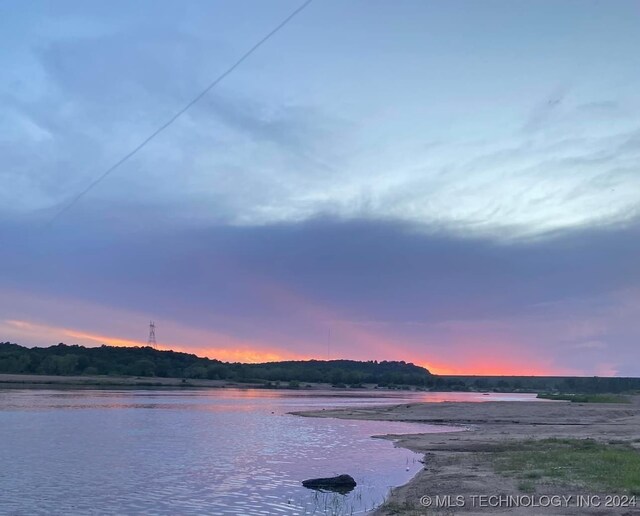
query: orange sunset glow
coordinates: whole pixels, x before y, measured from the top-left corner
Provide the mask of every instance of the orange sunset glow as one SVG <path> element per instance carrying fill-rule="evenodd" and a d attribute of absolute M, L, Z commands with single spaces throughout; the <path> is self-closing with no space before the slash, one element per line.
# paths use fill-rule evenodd
<path fill-rule="evenodd" d="M 391 343 L 389 337 L 364 330 L 355 325 L 342 323 L 338 326 L 351 339 L 358 340 L 371 349 L 380 350 L 395 350 L 384 359 L 399 359 L 424 367 L 434 374 L 446 375 L 527 376 L 550 376 L 575 373 L 569 370 L 561 370 L 532 360 L 527 364 L 515 357 L 485 358 L 474 356 L 473 350 L 475 346 L 469 346 L 465 360 L 453 362 L 433 361 L 415 356 L 404 346 Z M 159 343 L 156 349 L 178 351 L 227 362 L 261 363 L 289 360 L 308 360 L 312 359 L 325 360 L 326 356 L 296 354 L 274 347 L 257 346 L 217 334 L 211 334 L 209 339 L 218 343 L 214 346 L 200 342 L 187 345 L 176 343 Z M 51 335 L 57 335 L 69 344 L 78 343 L 92 346 L 99 345 L 106 345 L 122 347 L 147 346 L 145 341 L 112 336 L 18 320 L 5 320 L 4 324 L 26 338 L 36 336 L 47 337 Z M 333 359 L 348 358 L 338 354 L 340 350 L 334 350 Z M 306 303 L 307 310 L 311 310 L 312 304 Z M 457 350 L 464 350 L 464 346 L 457 346 Z M 321 311 L 322 316 L 326 316 L 327 312 Z"/>
<path fill-rule="evenodd" d="M 199 356 L 230 362 L 261 363 L 288 360 L 306 360 L 310 358 L 275 349 L 251 348 L 247 343 L 239 342 L 232 338 L 219 335 L 213 335 L 211 340 L 222 343 L 227 342 L 229 346 L 212 346 L 205 344 L 195 344 L 187 346 L 178 343 L 174 344 L 159 344 L 155 347 L 160 350 L 173 351 L 195 354 Z M 106 345 L 120 347 L 141 347 L 149 345 L 145 341 L 135 340 L 52 326 L 17 320 L 5 320 L 5 325 L 16 330 L 25 337 L 58 335 L 62 340 L 69 340 L 68 344 L 81 343 L 87 345 Z"/>

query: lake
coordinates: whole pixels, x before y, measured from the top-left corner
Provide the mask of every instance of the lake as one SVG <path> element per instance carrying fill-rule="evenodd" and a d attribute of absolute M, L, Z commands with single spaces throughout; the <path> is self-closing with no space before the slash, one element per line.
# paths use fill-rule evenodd
<path fill-rule="evenodd" d="M 422 424 L 307 418 L 286 414 L 297 410 L 424 401 L 473 401 L 533 399 L 531 395 L 456 393 L 358 392 L 216 389 L 206 390 L 56 390 L 0 389 L 0 513 L 16 515 L 60 514 L 239 515 L 353 514 L 366 512 L 383 502 L 391 487 L 407 483 L 421 467 L 421 456 L 372 435 L 445 431 L 446 427 Z M 359 484 L 350 494 L 321 493 L 301 487 L 302 479 L 335 475 L 348 472 Z"/>

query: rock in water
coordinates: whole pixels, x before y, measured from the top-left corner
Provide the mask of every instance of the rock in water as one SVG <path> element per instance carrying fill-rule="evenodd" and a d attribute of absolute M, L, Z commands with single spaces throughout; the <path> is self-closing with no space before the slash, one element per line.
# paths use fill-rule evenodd
<path fill-rule="evenodd" d="M 338 476 L 325 478 L 309 479 L 302 482 L 302 486 L 312 489 L 326 491 L 333 491 L 345 494 L 351 491 L 356 487 L 357 483 L 350 475 L 343 474 Z"/>

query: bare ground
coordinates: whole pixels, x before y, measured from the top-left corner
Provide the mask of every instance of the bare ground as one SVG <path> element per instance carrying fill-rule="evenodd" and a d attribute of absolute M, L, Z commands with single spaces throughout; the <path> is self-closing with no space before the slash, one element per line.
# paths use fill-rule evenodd
<path fill-rule="evenodd" d="M 547 482 L 537 486 L 535 493 L 522 493 L 517 480 L 500 475 L 494 469 L 495 454 L 511 449 L 520 441 L 531 439 L 562 438 L 584 439 L 591 438 L 604 443 L 624 442 L 640 450 L 640 397 L 633 397 L 630 404 L 600 404 L 557 402 L 416 403 L 407 405 L 301 412 L 296 414 L 309 417 L 329 417 L 430 423 L 463 426 L 467 431 L 446 433 L 384 436 L 395 441 L 397 445 L 425 454 L 424 469 L 407 485 L 394 489 L 389 499 L 375 514 L 381 515 L 400 514 L 487 514 L 494 513 L 531 515 L 640 514 L 640 507 L 576 507 L 575 495 L 599 495 L 604 506 L 606 496 L 612 493 L 590 491 L 583 486 Z M 574 496 L 573 500 L 560 507 L 539 507 L 517 508 L 481 506 L 479 497 L 474 504 L 471 497 L 495 495 L 528 495 L 539 501 L 540 495 L 555 495 Z M 426 495 L 431 497 L 451 495 L 452 502 L 447 509 L 422 508 L 420 498 Z M 464 506 L 456 506 L 456 496 L 464 496 Z"/>
<path fill-rule="evenodd" d="M 191 379 L 184 381 L 180 378 L 142 377 L 128 376 L 110 376 L 94 375 L 72 376 L 13 374 L 0 374 L 0 388 L 28 388 L 101 387 L 175 387 L 189 386 L 194 387 L 219 387 L 240 386 L 223 380 L 205 380 Z M 242 384 L 243 387 L 250 387 L 250 384 Z"/>

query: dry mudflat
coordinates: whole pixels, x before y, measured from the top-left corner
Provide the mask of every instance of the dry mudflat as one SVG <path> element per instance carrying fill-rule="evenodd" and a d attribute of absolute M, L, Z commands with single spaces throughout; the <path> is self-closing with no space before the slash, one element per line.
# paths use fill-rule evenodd
<path fill-rule="evenodd" d="M 532 449 L 534 458 L 549 451 L 551 446 L 569 450 L 567 459 L 593 456 L 588 454 L 572 455 L 571 446 L 579 440 L 598 448 L 598 458 L 609 454 L 609 448 L 600 445 L 626 450 L 632 455 L 640 450 L 640 397 L 630 397 L 630 403 L 581 403 L 536 401 L 470 403 L 466 402 L 418 403 L 388 406 L 301 412 L 296 414 L 311 417 L 331 417 L 353 419 L 368 419 L 454 425 L 464 429 L 463 431 L 383 437 L 395 440 L 395 444 L 424 454 L 424 469 L 407 485 L 394 489 L 386 503 L 376 513 L 380 515 L 399 514 L 487 514 L 494 513 L 531 515 L 640 514 L 640 496 L 636 496 L 637 507 L 633 507 L 631 495 L 600 488 L 559 472 L 557 479 L 535 471 L 527 472 L 525 463 L 521 470 L 506 473 L 496 465 L 520 456 L 517 451 Z"/>

